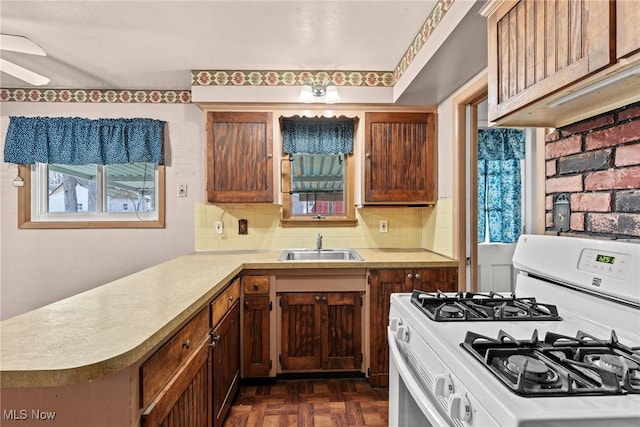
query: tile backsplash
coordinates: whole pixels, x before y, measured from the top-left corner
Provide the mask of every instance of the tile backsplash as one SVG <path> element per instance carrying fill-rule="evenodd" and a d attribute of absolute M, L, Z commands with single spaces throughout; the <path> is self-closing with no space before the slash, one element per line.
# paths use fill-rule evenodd
<path fill-rule="evenodd" d="M 451 210 L 446 208 L 450 203 L 443 203 L 439 210 L 445 215 L 437 214 L 438 208 L 427 208 L 387 207 L 381 208 L 369 207 L 356 210 L 357 227 L 301 227 L 284 228 L 280 226 L 281 210 L 280 205 L 244 205 L 220 207 L 216 205 L 198 204 L 195 209 L 195 246 L 197 251 L 216 250 L 259 249 L 306 248 L 315 247 L 317 233 L 323 234 L 324 247 L 385 248 L 431 248 L 438 246 L 446 251 L 450 247 L 451 235 L 430 233 L 427 229 L 440 230 L 450 230 L 450 226 L 442 225 L 450 215 L 445 214 Z M 244 235 L 239 234 L 239 219 L 246 219 L 248 223 L 248 233 Z M 388 220 L 388 233 L 379 233 L 379 221 L 384 219 Z M 223 221 L 223 235 L 217 235 L 214 225 L 216 221 Z"/>

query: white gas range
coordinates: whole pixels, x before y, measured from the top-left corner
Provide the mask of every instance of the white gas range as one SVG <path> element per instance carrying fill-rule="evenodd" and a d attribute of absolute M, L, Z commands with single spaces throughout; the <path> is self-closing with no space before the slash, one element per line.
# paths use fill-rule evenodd
<path fill-rule="evenodd" d="M 524 235 L 519 239 L 514 257 L 514 265 L 519 271 L 514 294 L 427 294 L 415 291 L 411 294 L 392 294 L 388 333 L 390 353 L 389 426 L 636 426 L 640 425 L 640 243 L 609 241 L 565 237 Z"/>

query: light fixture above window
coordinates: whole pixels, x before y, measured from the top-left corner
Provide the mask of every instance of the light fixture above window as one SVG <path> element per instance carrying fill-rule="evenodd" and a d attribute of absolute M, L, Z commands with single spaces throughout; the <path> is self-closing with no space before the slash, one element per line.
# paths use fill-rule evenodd
<path fill-rule="evenodd" d="M 324 79 L 321 83 L 317 83 L 313 80 L 306 80 L 303 85 L 298 99 L 301 102 L 307 103 L 316 102 L 324 102 L 328 104 L 336 103 L 340 101 L 340 97 L 338 93 L 337 88 L 331 79 Z"/>

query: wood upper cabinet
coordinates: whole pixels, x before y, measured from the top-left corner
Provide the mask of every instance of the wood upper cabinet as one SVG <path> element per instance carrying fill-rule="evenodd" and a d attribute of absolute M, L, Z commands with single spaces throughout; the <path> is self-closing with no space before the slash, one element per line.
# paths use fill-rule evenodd
<path fill-rule="evenodd" d="M 330 292 L 326 293 L 307 292 L 281 294 L 281 346 L 280 363 L 283 371 L 336 370 L 360 370 L 362 363 L 362 298 L 360 292 Z"/>
<path fill-rule="evenodd" d="M 365 168 L 364 199 L 365 203 L 394 204 L 434 204 L 438 195 L 436 182 L 437 172 L 436 162 L 435 117 L 434 113 L 411 113 L 398 112 L 394 113 L 365 113 Z"/>
<path fill-rule="evenodd" d="M 521 0 L 504 0 L 488 14 L 489 121 L 496 121 L 505 116 L 592 74 L 615 61 L 615 25 L 614 20 L 615 2 L 605 0 L 549 0 L 543 1 Z M 638 8 L 634 3 L 630 8 Z"/>
<path fill-rule="evenodd" d="M 272 364 L 270 357 L 270 322 L 272 307 L 270 299 L 270 287 L 269 276 L 243 276 L 243 287 L 244 298 L 243 307 L 243 377 L 269 377 Z"/>
<path fill-rule="evenodd" d="M 616 1 L 616 53 L 618 58 L 622 58 L 640 51 L 640 18 L 640 6 L 637 1 L 622 0 Z"/>
<path fill-rule="evenodd" d="M 273 188 L 273 133 L 272 112 L 207 112 L 207 198 L 210 203 L 249 203 L 253 202 L 272 203 L 274 199 Z"/>
<path fill-rule="evenodd" d="M 375 386 L 387 386 L 389 374 L 389 359 L 387 335 L 387 328 L 389 319 L 390 297 L 391 293 L 403 293 L 410 292 L 415 289 L 430 292 L 435 292 L 439 290 L 443 292 L 457 292 L 457 268 L 453 267 L 445 268 L 401 269 L 374 269 L 369 271 L 370 299 L 370 323 L 369 327 L 370 339 L 370 385 Z"/>

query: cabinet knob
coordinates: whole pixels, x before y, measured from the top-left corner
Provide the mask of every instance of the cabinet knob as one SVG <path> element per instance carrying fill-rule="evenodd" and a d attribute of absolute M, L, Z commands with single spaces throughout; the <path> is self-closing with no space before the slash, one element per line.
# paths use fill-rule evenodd
<path fill-rule="evenodd" d="M 415 276 L 416 279 L 420 279 L 420 277 L 421 277 L 419 273 L 416 273 Z"/>
<path fill-rule="evenodd" d="M 246 299 L 244 302 L 244 307 L 248 308 L 249 307 L 249 303 Z"/>
<path fill-rule="evenodd" d="M 256 292 L 259 288 L 259 284 L 256 282 L 254 282 L 253 284 L 253 288 Z"/>
<path fill-rule="evenodd" d="M 322 296 L 322 298 L 321 298 L 323 302 L 326 302 L 327 301 L 327 297 L 326 296 Z"/>
<path fill-rule="evenodd" d="M 409 273 L 408 275 L 407 273 L 407 278 L 409 279 L 413 279 L 413 274 Z"/>
<path fill-rule="evenodd" d="M 229 296 L 228 299 L 228 303 L 231 304 L 233 300 L 233 296 Z"/>
<path fill-rule="evenodd" d="M 367 158 L 371 158 L 371 153 L 366 153 L 365 156 Z"/>
<path fill-rule="evenodd" d="M 186 349 L 189 349 L 190 347 L 190 340 L 186 340 L 183 344 L 182 347 Z"/>
<path fill-rule="evenodd" d="M 321 299 L 322 298 L 318 295 L 316 295 L 315 298 L 315 300 L 319 302 Z"/>
<path fill-rule="evenodd" d="M 272 158 L 272 154 L 270 153 L 268 153 L 267 156 L 268 159 Z"/>

